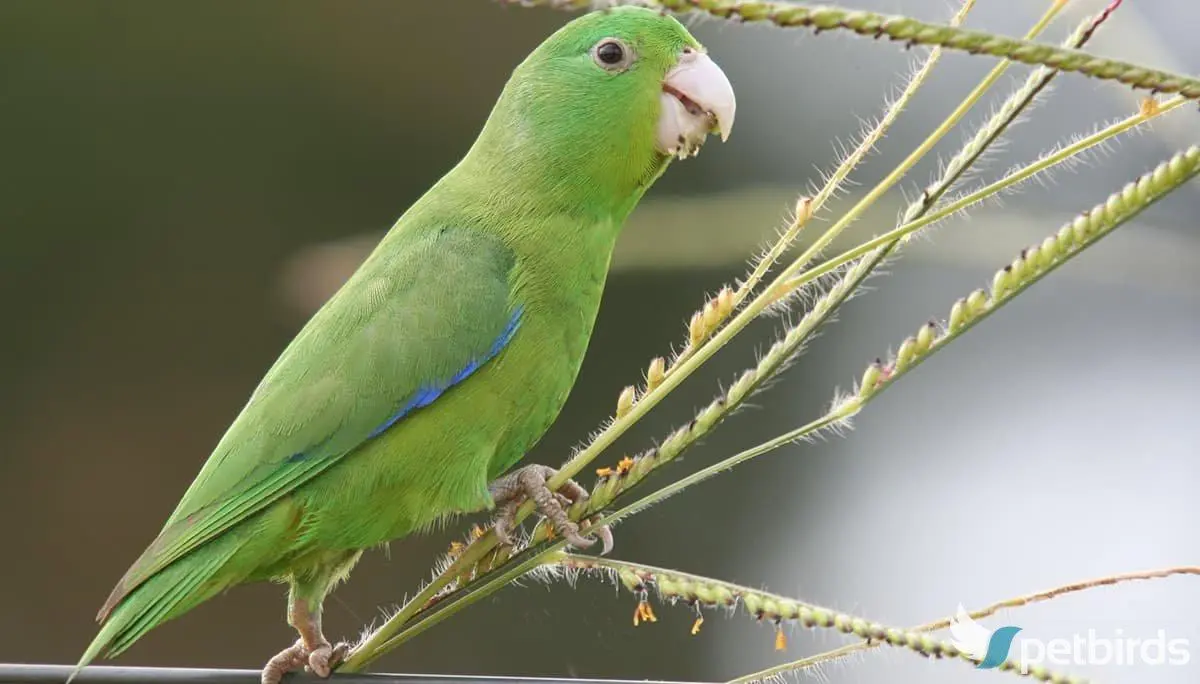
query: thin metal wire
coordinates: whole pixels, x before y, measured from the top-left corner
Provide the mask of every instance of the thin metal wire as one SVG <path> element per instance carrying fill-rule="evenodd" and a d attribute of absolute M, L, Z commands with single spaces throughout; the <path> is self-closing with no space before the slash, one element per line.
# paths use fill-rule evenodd
<path fill-rule="evenodd" d="M 260 670 L 88 666 L 73 681 L 82 684 L 146 684 L 162 682 L 168 684 L 259 684 Z M 315 682 L 330 681 L 339 684 L 381 684 L 385 683 L 406 684 L 693 684 L 680 682 L 658 682 L 651 680 L 635 680 L 571 679 L 524 677 L 436 675 L 389 674 L 336 674 L 329 680 L 321 680 L 311 676 L 289 675 L 284 682 Z M 60 665 L 14 664 L 0 664 L 0 684 L 64 684 L 73 667 Z"/>

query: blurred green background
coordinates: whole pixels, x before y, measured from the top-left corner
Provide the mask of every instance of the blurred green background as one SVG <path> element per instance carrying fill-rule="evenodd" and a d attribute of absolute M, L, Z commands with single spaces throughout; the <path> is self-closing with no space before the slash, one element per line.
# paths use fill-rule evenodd
<path fill-rule="evenodd" d="M 271 361 L 394 219 L 466 151 L 514 64 L 571 15 L 506 7 L 485 0 L 225 1 L 0 1 L 0 379 L 0 520 L 0 661 L 73 663 L 94 632 L 94 610 L 156 531 Z M 617 556 L 725 577 L 902 626 L 1081 577 L 1197 561 L 1200 359 L 1200 197 L 1193 183 L 1042 284 L 871 406 L 849 438 L 790 448 L 660 505 L 617 529 Z M 610 412 L 621 387 L 638 379 L 646 362 L 682 339 L 683 324 L 705 296 L 744 272 L 744 259 L 774 234 L 798 193 L 836 163 L 838 151 L 880 107 L 922 53 L 868 41 L 700 21 L 692 25 L 739 92 L 738 122 L 731 140 L 673 168 L 650 194 L 623 236 L 588 359 L 563 417 L 529 458 L 555 465 Z M 675 476 L 812 418 L 874 358 L 989 277 L 995 266 L 1200 134 L 1198 115 L 1191 106 L 1083 168 L 944 226 L 871 284 L 784 378 L 671 471 Z M 549 587 L 528 580 L 439 627 L 379 663 L 389 671 L 717 680 L 838 644 L 835 636 L 795 634 L 787 654 L 774 653 L 770 628 L 713 619 L 693 638 L 687 608 L 660 608 L 657 624 L 632 628 L 633 598 L 598 583 Z M 151 633 L 121 660 L 131 664 L 255 667 L 290 641 L 281 586 L 257 585 L 238 589 Z M 1004 618 L 1046 639 L 1088 630 L 1188 637 L 1200 650 L 1200 633 L 1187 608 L 1200 598 L 1195 582 L 1174 580 L 1069 598 Z M 372 553 L 326 606 L 329 634 L 352 635 L 427 578 L 432 559 L 471 522 Z M 1136 104 L 1125 88 L 1067 76 L 987 167 L 986 178 Z M 1191 73 L 1200 72 L 1200 50 L 1188 34 L 1200 11 L 1183 3 L 1128 3 L 1091 44 L 1097 52 Z M 910 150 L 993 63 L 949 54 L 930 85 L 857 179 L 870 184 Z M 772 324 L 764 322 L 620 443 L 640 450 L 684 420 L 770 342 Z M 895 653 L 876 653 L 825 672 L 833 681 L 953 681 L 992 676 Z M 1040 0 L 981 1 L 969 25 L 1022 34 L 1045 6 Z M 1110 681 L 1195 681 L 1195 664 L 1180 668 L 1075 669 Z M 878 0 L 857 5 L 944 21 L 946 3 L 930 0 Z M 1076 0 L 1046 38 L 1055 41 L 1104 2 Z M 886 231 L 901 205 L 897 192 L 859 230 Z M 937 168 L 931 157 L 904 186 L 912 197 Z M 943 156 L 957 149 L 957 133 L 937 149 Z M 1019 66 L 998 93 L 1028 72 Z"/>

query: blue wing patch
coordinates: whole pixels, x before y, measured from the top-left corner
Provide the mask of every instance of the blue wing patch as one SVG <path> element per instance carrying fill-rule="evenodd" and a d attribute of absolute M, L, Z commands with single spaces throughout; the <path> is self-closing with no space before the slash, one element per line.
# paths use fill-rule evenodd
<path fill-rule="evenodd" d="M 445 382 L 437 383 L 420 388 L 395 414 L 369 434 L 368 439 L 374 438 L 386 431 L 402 418 L 413 411 L 431 404 L 448 389 L 464 380 L 497 355 L 511 340 L 520 325 L 523 307 L 518 306 L 501 333 L 493 342 L 484 356 L 470 360 L 466 365 Z"/>

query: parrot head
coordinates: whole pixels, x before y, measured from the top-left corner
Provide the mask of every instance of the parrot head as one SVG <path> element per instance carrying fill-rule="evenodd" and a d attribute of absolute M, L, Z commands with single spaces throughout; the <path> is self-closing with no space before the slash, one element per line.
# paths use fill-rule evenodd
<path fill-rule="evenodd" d="M 663 171 L 671 159 L 695 155 L 710 133 L 727 140 L 734 122 L 736 99 L 727 77 L 688 30 L 675 18 L 650 9 L 629 6 L 591 12 L 569 22 L 545 40 L 514 71 L 499 101 L 488 125 L 503 125 L 501 153 L 518 155 L 535 150 L 537 166 L 554 169 L 565 181 L 579 168 L 587 169 L 586 183 L 602 186 L 611 182 L 643 189 Z"/>
<path fill-rule="evenodd" d="M 555 86 L 572 93 L 588 93 L 587 97 L 576 101 L 576 118 L 606 121 L 619 138 L 623 133 L 630 143 L 649 129 L 648 122 L 654 121 L 654 152 L 682 158 L 696 154 L 709 133 L 719 133 L 723 141 L 728 138 L 733 125 L 737 101 L 728 79 L 704 49 L 679 21 L 663 13 L 639 7 L 623 7 L 595 12 L 571 22 L 544 43 L 533 57 L 556 73 Z"/>

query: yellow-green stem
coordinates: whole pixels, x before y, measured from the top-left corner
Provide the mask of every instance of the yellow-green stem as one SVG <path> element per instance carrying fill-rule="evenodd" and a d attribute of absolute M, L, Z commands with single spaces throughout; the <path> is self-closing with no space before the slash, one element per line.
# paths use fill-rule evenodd
<path fill-rule="evenodd" d="M 794 220 L 790 222 L 781 236 L 755 266 L 751 274 L 735 293 L 735 306 L 740 306 L 747 296 L 752 293 L 761 280 L 793 242 L 809 216 L 818 213 L 851 173 L 883 137 L 923 84 L 942 55 L 942 48 L 934 48 L 908 83 L 898 98 L 888 106 L 885 113 L 871 130 L 828 178 L 819 192 L 811 199 L 811 206 L 805 208 L 805 213 L 798 212 Z M 974 6 L 976 0 L 970 0 L 963 4 L 950 22 L 950 26 L 959 26 Z M 1060 8 L 1057 2 L 1054 8 L 1046 13 L 1031 34 L 1035 35 L 1047 25 Z"/>
<path fill-rule="evenodd" d="M 949 49 L 987 55 L 1033 65 L 1041 65 L 1102 80 L 1113 80 L 1134 88 L 1166 93 L 1177 93 L 1190 100 L 1200 99 L 1200 79 L 1122 61 L 1103 58 L 1083 51 L 1012 38 L 986 32 L 924 22 L 908 17 L 796 1 L 736 0 L 654 0 L 651 4 L 675 12 L 702 12 L 716 17 L 736 19 L 743 22 L 767 22 L 782 28 L 805 27 L 820 31 L 840 30 L 871 38 L 886 38 L 910 45 L 940 46 Z M 527 6 L 545 5 L 565 9 L 581 9 L 591 4 L 586 0 L 511 0 Z"/>
<path fill-rule="evenodd" d="M 863 256 L 877 248 L 906 237 L 927 226 L 1016 185 L 1045 170 L 1135 127 L 1173 110 L 1186 102 L 1184 98 L 1176 97 L 1148 112 L 1140 112 L 1065 147 L 983 188 L 947 204 L 919 218 L 860 244 L 788 280 L 785 289 L 792 291 Z M 785 271 L 784 276 L 791 275 Z"/>
<path fill-rule="evenodd" d="M 792 263 L 787 272 L 794 273 L 803 268 L 897 183 L 950 131 L 1000 77 L 1011 63 L 1003 60 L 993 68 L 990 72 L 937 128 L 883 179 L 863 197 L 817 240 L 811 245 Z M 1062 9 L 1062 3 L 1054 1 L 1026 36 L 1031 38 L 1038 35 Z"/>

